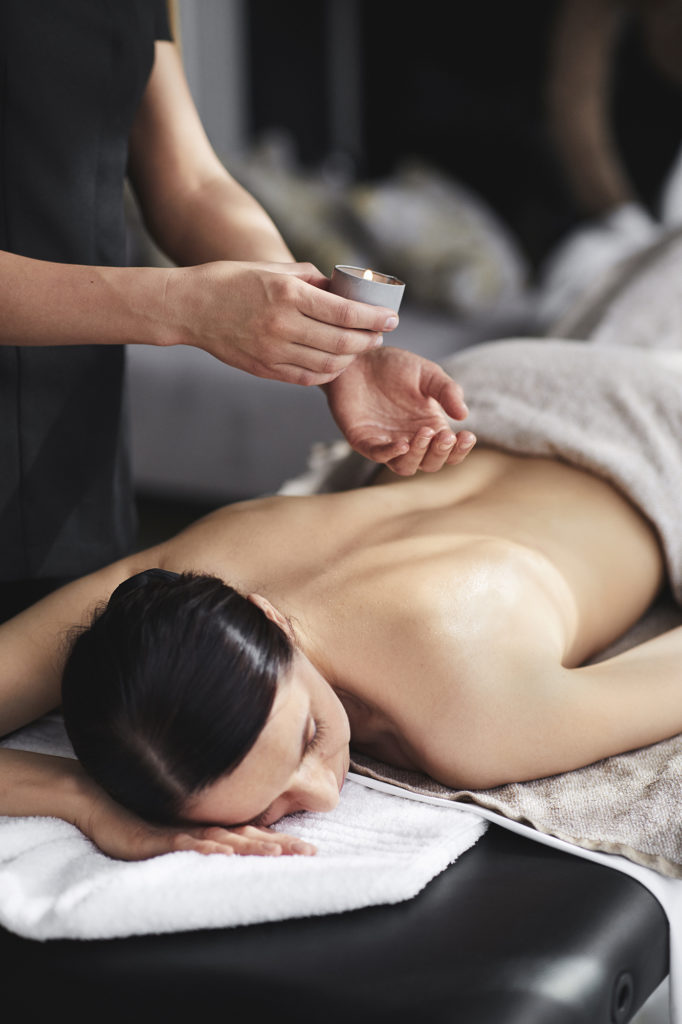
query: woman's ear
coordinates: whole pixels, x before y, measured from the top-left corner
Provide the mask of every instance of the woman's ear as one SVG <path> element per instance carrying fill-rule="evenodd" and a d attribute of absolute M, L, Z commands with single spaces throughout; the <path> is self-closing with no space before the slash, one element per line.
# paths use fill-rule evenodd
<path fill-rule="evenodd" d="M 290 624 L 287 618 L 279 612 L 277 608 L 267 599 L 260 594 L 253 593 L 246 595 L 248 601 L 256 605 L 266 616 L 283 630 L 289 639 L 294 640 L 293 632 Z"/>

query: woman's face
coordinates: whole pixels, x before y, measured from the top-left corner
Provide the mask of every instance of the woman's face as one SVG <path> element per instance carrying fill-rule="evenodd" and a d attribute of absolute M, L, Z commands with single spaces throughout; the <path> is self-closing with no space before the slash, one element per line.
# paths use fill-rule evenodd
<path fill-rule="evenodd" d="M 345 710 L 329 684 L 300 651 L 296 651 L 290 671 L 279 684 L 271 712 L 256 742 L 241 763 L 231 772 L 205 788 L 191 802 L 183 816 L 192 821 L 234 827 L 247 824 L 267 826 L 288 814 L 300 811 L 329 811 L 335 807 L 349 766 L 350 727 Z"/>

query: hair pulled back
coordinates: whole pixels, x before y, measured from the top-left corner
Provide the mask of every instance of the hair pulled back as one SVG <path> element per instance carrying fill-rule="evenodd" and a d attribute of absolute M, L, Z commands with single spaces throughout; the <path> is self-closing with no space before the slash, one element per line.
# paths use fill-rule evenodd
<path fill-rule="evenodd" d="M 150 570 L 122 584 L 92 622 L 73 642 L 63 674 L 62 694 L 65 725 L 74 750 L 87 772 L 117 801 L 148 820 L 168 824 L 180 821 L 188 798 L 236 767 L 253 746 L 270 713 L 278 682 L 290 667 L 294 649 L 288 637 L 262 610 L 216 577 L 187 573 L 180 576 L 160 570 Z"/>

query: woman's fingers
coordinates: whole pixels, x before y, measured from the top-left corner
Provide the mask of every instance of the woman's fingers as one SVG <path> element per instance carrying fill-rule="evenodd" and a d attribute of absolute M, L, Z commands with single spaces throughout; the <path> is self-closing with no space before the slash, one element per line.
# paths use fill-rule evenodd
<path fill-rule="evenodd" d="M 244 843 L 245 850 L 252 844 L 255 852 L 261 851 L 265 854 L 279 853 L 288 854 L 313 855 L 317 849 L 312 845 L 292 835 L 265 828 L 247 825 L 236 829 L 225 830 L 217 829 L 218 833 L 228 831 L 231 836 L 236 836 L 240 842 Z"/>
<path fill-rule="evenodd" d="M 244 826 L 234 829 L 227 829 L 215 826 L 190 830 L 178 834 L 175 849 L 180 850 L 191 850 L 204 854 L 214 854 L 264 856 L 297 855 L 311 856 L 315 854 L 316 847 L 293 836 L 251 826 Z"/>

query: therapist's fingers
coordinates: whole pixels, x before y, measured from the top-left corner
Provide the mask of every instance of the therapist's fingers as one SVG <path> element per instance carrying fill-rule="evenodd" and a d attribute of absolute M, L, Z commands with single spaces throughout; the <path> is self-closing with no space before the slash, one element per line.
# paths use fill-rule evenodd
<path fill-rule="evenodd" d="M 457 435 L 456 443 L 447 458 L 446 463 L 449 465 L 454 465 L 462 462 L 474 447 L 476 443 L 476 437 L 470 430 L 462 430 Z"/>
<path fill-rule="evenodd" d="M 397 328 L 399 321 L 398 314 L 390 308 L 372 305 L 343 297 L 323 289 L 311 287 L 300 290 L 299 310 L 311 319 L 346 330 L 357 330 L 378 333 L 389 332 Z"/>
<path fill-rule="evenodd" d="M 174 268 L 169 274 L 165 305 L 166 317 L 173 342 L 196 346 L 229 365 L 259 377 L 303 385 L 319 385 L 332 381 L 349 366 L 355 356 L 372 350 L 382 343 L 382 333 L 396 326 L 399 318 L 390 310 L 356 302 L 333 294 L 313 281 L 319 281 L 315 269 L 307 265 L 278 265 L 223 261 L 198 267 Z"/>
<path fill-rule="evenodd" d="M 277 372 L 278 378 L 293 383 L 319 386 L 334 380 L 363 352 L 381 345 L 382 335 L 370 335 L 365 332 L 346 333 L 342 335 L 336 332 L 332 338 L 333 329 L 318 325 L 320 329 L 317 337 L 310 336 L 310 344 L 305 344 L 301 341 L 282 347 L 280 358 L 271 364 Z M 314 347 L 312 341 L 337 346 L 337 351 Z"/>
<path fill-rule="evenodd" d="M 404 454 L 390 460 L 387 464 L 392 471 L 401 476 L 412 476 L 417 472 L 428 450 L 435 432 L 432 428 L 422 427 L 416 433 L 410 443 L 409 448 Z"/>
<path fill-rule="evenodd" d="M 384 438 L 366 438 L 353 443 L 354 450 L 368 459 L 379 464 L 388 464 L 395 459 L 409 451 L 410 444 L 407 438 L 395 441 Z"/>
<path fill-rule="evenodd" d="M 464 400 L 462 387 L 445 372 L 439 365 L 431 363 L 428 366 L 428 373 L 421 390 L 428 396 L 436 400 L 448 417 L 459 420 L 465 419 L 469 412 L 468 408 Z"/>
<path fill-rule="evenodd" d="M 446 463 L 457 443 L 457 437 L 453 432 L 446 428 L 437 432 L 432 438 L 418 466 L 419 471 L 434 473 L 441 469 Z"/>
<path fill-rule="evenodd" d="M 433 473 L 438 471 L 445 465 L 455 465 L 461 463 L 473 447 L 475 443 L 475 437 L 470 431 L 464 430 L 456 434 L 449 430 L 445 429 L 440 431 L 433 437 L 425 454 L 419 466 L 420 471 Z"/>
<path fill-rule="evenodd" d="M 463 461 L 474 446 L 476 439 L 472 431 L 464 430 L 455 435 L 447 428 L 437 431 L 427 428 L 421 428 L 415 435 L 406 452 L 387 462 L 390 469 L 399 476 L 410 476 L 419 471 L 434 473 L 438 471 L 445 465 L 456 465 Z"/>

